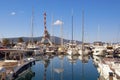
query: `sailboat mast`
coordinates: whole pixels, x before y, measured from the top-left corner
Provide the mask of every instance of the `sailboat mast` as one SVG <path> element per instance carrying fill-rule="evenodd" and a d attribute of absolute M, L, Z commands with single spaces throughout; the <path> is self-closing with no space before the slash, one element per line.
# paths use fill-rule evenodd
<path fill-rule="evenodd" d="M 73 44 L 73 10 L 72 12 L 72 46 Z"/>
<path fill-rule="evenodd" d="M 84 44 L 84 10 L 82 10 L 82 50 L 83 52 Z"/>
<path fill-rule="evenodd" d="M 72 11 L 72 47 L 73 45 L 73 9 Z M 74 79 L 73 72 L 73 62 L 72 65 L 72 80 Z M 72 61 L 73 59 L 73 46 L 72 48 Z"/>
<path fill-rule="evenodd" d="M 100 35 L 99 37 L 100 27 L 98 23 L 98 27 L 97 38 L 98 42 L 100 38 L 99 39 Z"/>
<path fill-rule="evenodd" d="M 54 34 L 54 28 L 53 30 L 54 24 L 54 17 L 52 13 L 52 24 L 51 25 L 52 29 L 51 27 L 52 31 L 51 29 L 52 34 L 51 39 L 52 43 L 56 43 L 54 41 L 54 36 L 53 38 Z"/>
<path fill-rule="evenodd" d="M 60 25 L 61 29 L 61 46 L 63 46 L 63 24 Z"/>
<path fill-rule="evenodd" d="M 33 26 L 34 15 L 33 17 L 34 13 L 34 9 L 32 9 L 32 13 L 31 22 L 31 41 L 33 44 L 33 30 L 34 24 Z"/>
<path fill-rule="evenodd" d="M 82 10 L 82 60 L 84 58 L 83 55 L 84 51 L 83 53 L 84 47 L 84 10 Z M 84 63 L 82 63 L 82 80 L 84 80 Z"/>

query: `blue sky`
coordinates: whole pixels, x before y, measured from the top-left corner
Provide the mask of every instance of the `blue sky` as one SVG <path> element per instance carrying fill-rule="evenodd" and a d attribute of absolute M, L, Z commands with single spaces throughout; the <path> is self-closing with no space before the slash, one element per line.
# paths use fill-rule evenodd
<path fill-rule="evenodd" d="M 74 39 L 77 40 L 83 40 L 81 39 L 82 15 L 82 9 L 84 9 L 84 15 L 85 39 L 86 42 L 91 42 L 99 40 L 101 41 L 110 42 L 115 42 L 120 41 L 120 0 L 0 0 L 0 11 L 1 9 L 0 18 L 0 38 L 11 37 L 22 37 L 20 36 L 26 37 L 26 36 L 30 37 L 31 33 L 31 21 L 32 11 L 32 7 L 34 7 L 34 35 L 35 37 L 42 36 L 43 34 L 44 25 L 43 24 L 43 13 L 46 12 L 47 14 L 47 28 L 50 34 L 52 35 L 52 33 L 56 36 L 60 36 L 60 26 L 51 26 L 52 22 L 52 18 L 55 23 L 56 20 L 60 20 L 64 23 L 63 26 L 63 37 L 69 39 L 71 39 L 71 21 L 72 11 L 73 9 L 73 13 L 74 21 L 73 19 L 74 31 L 73 29 L 74 35 Z M 53 27 L 54 31 L 54 34 L 52 31 L 51 27 Z M 52 17 L 53 15 L 53 19 Z"/>

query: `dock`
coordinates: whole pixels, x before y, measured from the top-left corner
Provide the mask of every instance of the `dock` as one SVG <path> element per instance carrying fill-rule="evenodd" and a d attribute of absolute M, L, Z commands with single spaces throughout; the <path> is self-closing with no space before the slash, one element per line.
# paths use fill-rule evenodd
<path fill-rule="evenodd" d="M 16 67 L 14 70 L 12 77 L 13 80 L 19 76 L 19 74 L 31 67 L 34 63 L 35 65 L 35 59 L 31 60 L 28 60 L 30 61 L 26 62 L 20 66 Z"/>

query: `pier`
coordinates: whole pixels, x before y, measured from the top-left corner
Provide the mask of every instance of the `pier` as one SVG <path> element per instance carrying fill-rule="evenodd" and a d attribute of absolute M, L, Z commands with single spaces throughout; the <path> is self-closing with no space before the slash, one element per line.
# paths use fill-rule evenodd
<path fill-rule="evenodd" d="M 2 67 L 6 69 L 6 72 L 5 70 L 4 75 L 3 73 L 1 78 L 3 79 L 10 78 L 8 79 L 13 79 L 13 80 L 19 76 L 19 74 L 31 67 L 34 63 L 35 65 L 35 59 L 33 58 L 23 58 L 23 55 L 28 52 L 31 51 L 29 52 L 33 52 L 33 50 L 23 50 L 9 49 L 0 49 L 0 52 L 3 52 L 5 56 L 4 55 L 4 60 L 0 62 L 0 67 Z M 10 59 L 10 55 L 12 55 L 11 57 Z M 15 54 L 17 55 L 14 55 Z"/>
<path fill-rule="evenodd" d="M 13 79 L 17 78 L 19 74 L 26 70 L 32 66 L 32 64 L 35 64 L 35 60 L 29 60 L 31 61 L 27 62 L 16 68 L 15 68 L 13 73 L 12 78 Z"/>

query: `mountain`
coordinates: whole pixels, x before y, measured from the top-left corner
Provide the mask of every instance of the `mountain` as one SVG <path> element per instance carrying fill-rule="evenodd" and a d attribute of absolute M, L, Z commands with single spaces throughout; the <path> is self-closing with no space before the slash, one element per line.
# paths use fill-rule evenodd
<path fill-rule="evenodd" d="M 13 42 L 17 42 L 18 40 L 18 38 L 21 38 L 26 42 L 30 40 L 32 40 L 31 37 L 17 37 L 13 38 L 7 38 L 5 39 L 9 39 L 11 43 L 13 40 Z M 57 43 L 55 44 L 60 44 L 61 42 L 61 38 L 55 36 L 51 36 L 51 41 Z M 41 41 L 42 37 L 33 37 L 34 42 L 35 41 Z M 67 39 L 63 39 L 63 42 L 66 43 L 70 42 L 71 41 Z M 79 44 L 81 43 L 81 41 L 74 40 Z"/>

